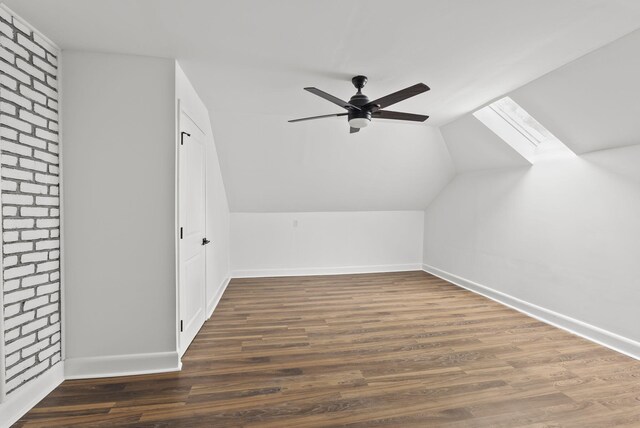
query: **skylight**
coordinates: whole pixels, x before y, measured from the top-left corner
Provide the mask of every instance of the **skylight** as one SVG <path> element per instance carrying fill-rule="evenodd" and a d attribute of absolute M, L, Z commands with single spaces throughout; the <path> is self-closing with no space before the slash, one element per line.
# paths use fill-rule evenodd
<path fill-rule="evenodd" d="M 573 152 L 519 105 L 509 97 L 505 97 L 473 113 L 473 115 L 531 163 L 546 159 L 571 156 L 576 156 Z"/>

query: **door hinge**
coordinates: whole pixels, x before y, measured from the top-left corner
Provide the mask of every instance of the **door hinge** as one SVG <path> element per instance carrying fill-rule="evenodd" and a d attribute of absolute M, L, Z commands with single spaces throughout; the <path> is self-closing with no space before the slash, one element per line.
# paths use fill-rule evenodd
<path fill-rule="evenodd" d="M 183 320 L 181 320 L 180 323 L 180 332 L 183 332 Z"/>
<path fill-rule="evenodd" d="M 180 239 L 183 239 L 183 227 L 180 227 Z"/>
<path fill-rule="evenodd" d="M 180 144 L 183 145 L 184 143 L 184 137 L 185 135 L 189 137 L 192 135 L 186 132 L 181 132 L 181 140 Z"/>

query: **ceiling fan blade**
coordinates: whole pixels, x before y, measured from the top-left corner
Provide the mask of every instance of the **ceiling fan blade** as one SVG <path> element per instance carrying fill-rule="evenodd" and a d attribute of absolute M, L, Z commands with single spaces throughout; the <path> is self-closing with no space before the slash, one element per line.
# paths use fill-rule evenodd
<path fill-rule="evenodd" d="M 352 133 L 356 133 L 359 132 L 360 128 L 358 128 L 350 127 L 350 131 L 351 135 Z"/>
<path fill-rule="evenodd" d="M 291 123 L 309 120 L 313 120 L 323 118 L 334 117 L 345 116 L 349 113 L 338 113 L 336 114 L 332 114 L 316 116 L 303 118 L 291 120 L 287 121 Z"/>
<path fill-rule="evenodd" d="M 378 99 L 370 102 L 363 107 L 379 106 L 378 109 L 381 109 L 429 90 L 431 89 L 423 83 L 419 83 L 409 87 L 388 95 Z"/>
<path fill-rule="evenodd" d="M 360 107 L 351 104 L 323 91 L 318 89 L 314 87 L 306 87 L 304 89 L 335 104 L 346 109 L 353 108 L 351 109 L 361 110 Z"/>
<path fill-rule="evenodd" d="M 377 118 L 388 119 L 402 120 L 420 122 L 424 122 L 430 117 L 426 115 L 421 115 L 401 112 L 381 110 L 379 110 L 372 113 L 372 116 Z"/>

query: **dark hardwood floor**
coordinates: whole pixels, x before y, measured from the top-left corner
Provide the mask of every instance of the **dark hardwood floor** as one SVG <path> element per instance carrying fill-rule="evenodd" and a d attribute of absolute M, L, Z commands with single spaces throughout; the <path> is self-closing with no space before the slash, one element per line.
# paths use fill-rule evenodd
<path fill-rule="evenodd" d="M 16 424 L 24 427 L 81 426 L 191 427 L 315 427 L 338 426 L 361 427 L 589 427 L 640 426 L 640 362 L 550 326 L 422 272 L 233 280 L 211 319 L 205 325 L 184 357 L 182 372 L 165 374 L 65 382 Z"/>

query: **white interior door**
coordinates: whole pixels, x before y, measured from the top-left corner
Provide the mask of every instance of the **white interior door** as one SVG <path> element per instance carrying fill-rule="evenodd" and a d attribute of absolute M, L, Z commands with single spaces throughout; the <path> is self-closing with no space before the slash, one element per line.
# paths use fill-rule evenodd
<path fill-rule="evenodd" d="M 206 307 L 205 286 L 206 266 L 205 261 L 206 241 L 206 206 L 205 199 L 206 167 L 205 163 L 206 153 L 204 133 L 188 115 L 181 111 L 180 116 L 179 169 L 179 208 L 178 212 L 179 222 L 179 312 L 180 316 L 179 337 L 179 348 L 182 356 L 204 323 Z"/>

